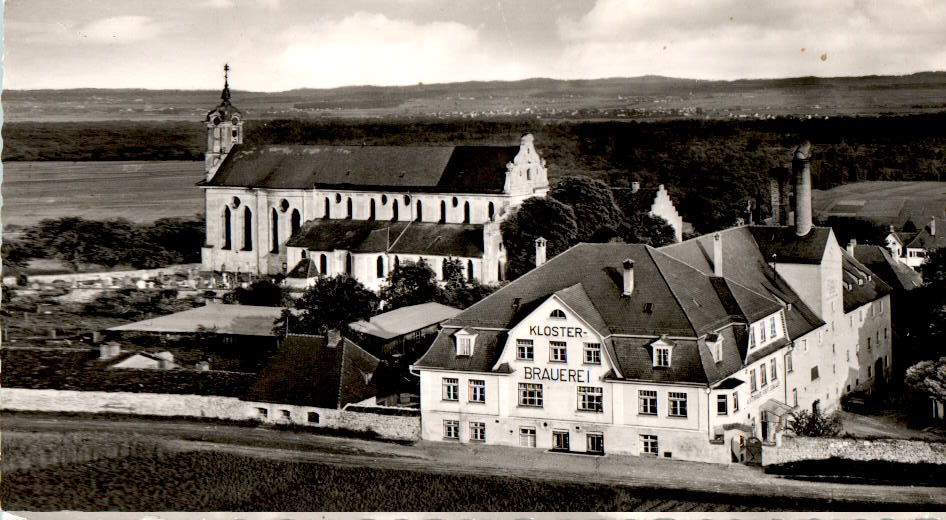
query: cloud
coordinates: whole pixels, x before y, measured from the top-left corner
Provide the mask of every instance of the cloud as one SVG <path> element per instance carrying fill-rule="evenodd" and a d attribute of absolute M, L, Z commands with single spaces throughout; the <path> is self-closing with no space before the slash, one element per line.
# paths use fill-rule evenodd
<path fill-rule="evenodd" d="M 423 23 L 389 18 L 381 14 L 359 12 L 341 19 L 320 19 L 309 25 L 295 27 L 283 34 L 285 45 L 277 64 L 284 74 L 293 76 L 295 86 L 379 85 L 428 83 L 487 78 L 502 78 L 506 74 L 514 73 L 514 67 L 502 61 L 492 60 L 485 50 L 477 30 L 457 22 L 442 21 Z"/>
<path fill-rule="evenodd" d="M 619 0 L 598 0 L 589 12 L 575 19 L 562 18 L 558 21 L 557 34 L 564 45 L 558 66 L 560 75 L 579 77 L 627 76 L 654 74 L 715 79 L 815 75 L 897 74 L 931 69 L 946 70 L 946 34 L 941 24 L 946 18 L 946 3 L 929 0 L 906 0 L 892 4 L 859 0 L 840 0 L 832 2 L 813 2 L 806 0 L 787 0 L 762 6 L 751 0 L 666 0 L 659 2 Z M 827 60 L 819 59 L 826 52 Z"/>
<path fill-rule="evenodd" d="M 127 44 L 156 39 L 162 32 L 162 26 L 148 17 L 140 16 L 116 16 L 97 20 L 80 27 L 76 32 L 81 41 L 100 44 Z"/>

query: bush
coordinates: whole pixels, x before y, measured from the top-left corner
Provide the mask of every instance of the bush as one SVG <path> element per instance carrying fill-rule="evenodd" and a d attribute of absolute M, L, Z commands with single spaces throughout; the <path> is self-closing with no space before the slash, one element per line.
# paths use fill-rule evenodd
<path fill-rule="evenodd" d="M 824 414 L 818 408 L 813 412 L 805 410 L 792 413 L 792 420 L 788 428 L 797 435 L 808 437 L 837 437 L 841 430 L 841 421 L 839 416 L 836 412 L 829 415 Z"/>

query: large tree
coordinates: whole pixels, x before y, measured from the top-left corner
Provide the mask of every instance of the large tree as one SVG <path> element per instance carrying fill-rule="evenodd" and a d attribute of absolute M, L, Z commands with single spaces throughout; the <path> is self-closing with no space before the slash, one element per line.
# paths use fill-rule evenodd
<path fill-rule="evenodd" d="M 285 309 L 274 325 L 274 332 L 281 336 L 286 332 L 312 334 L 321 334 L 331 329 L 341 329 L 351 322 L 368 319 L 377 307 L 378 297 L 355 279 L 343 274 L 338 276 L 321 278 L 312 287 L 308 288 L 296 302 L 297 314 Z"/>
<path fill-rule="evenodd" d="M 381 287 L 380 296 L 384 302 L 385 310 L 391 310 L 401 307 L 436 301 L 440 298 L 441 289 L 438 284 L 436 274 L 428 264 L 422 260 L 418 262 L 402 262 L 389 272 Z"/>
<path fill-rule="evenodd" d="M 550 258 L 564 251 L 573 244 L 577 236 L 577 226 L 574 212 L 572 208 L 554 199 L 540 198 L 531 198 L 524 201 L 516 211 L 500 225 L 501 232 L 508 259 L 506 273 L 508 280 L 517 278 L 535 266 L 535 240 L 540 237 L 547 239 L 546 257 Z"/>
<path fill-rule="evenodd" d="M 287 289 L 268 279 L 262 279 L 252 283 L 247 288 L 239 287 L 224 296 L 224 303 L 237 303 L 243 305 L 268 306 L 274 307 L 287 306 L 291 303 Z"/>
<path fill-rule="evenodd" d="M 438 301 L 442 304 L 464 309 L 481 300 L 496 290 L 498 286 L 485 285 L 469 276 L 465 275 L 462 262 L 458 259 L 449 258 L 444 261 L 444 284 Z"/>
<path fill-rule="evenodd" d="M 676 239 L 675 230 L 664 218 L 646 213 L 641 213 L 626 219 L 618 229 L 618 234 L 626 243 L 640 243 L 658 247 L 674 243 Z"/>
<path fill-rule="evenodd" d="M 562 178 L 555 182 L 549 193 L 550 197 L 569 206 L 573 210 L 577 228 L 577 241 L 590 242 L 602 228 L 614 228 L 618 226 L 622 219 L 620 210 L 616 204 L 611 191 L 609 187 L 601 181 L 584 176 L 570 176 Z"/>
<path fill-rule="evenodd" d="M 907 369 L 904 382 L 906 386 L 921 394 L 930 396 L 942 401 L 946 401 L 946 357 L 942 357 L 937 360 L 930 360 L 922 361 L 914 365 Z"/>

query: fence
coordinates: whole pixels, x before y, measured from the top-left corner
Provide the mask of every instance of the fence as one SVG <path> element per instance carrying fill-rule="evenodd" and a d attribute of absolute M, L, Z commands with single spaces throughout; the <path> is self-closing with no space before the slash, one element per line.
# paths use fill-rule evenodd
<path fill-rule="evenodd" d="M 889 462 L 946 464 L 946 443 L 894 439 L 862 440 L 839 438 L 810 438 L 785 436 L 779 446 L 764 446 L 763 451 L 763 465 L 772 465 L 807 460 L 820 460 L 834 458 L 859 461 L 884 461 Z"/>

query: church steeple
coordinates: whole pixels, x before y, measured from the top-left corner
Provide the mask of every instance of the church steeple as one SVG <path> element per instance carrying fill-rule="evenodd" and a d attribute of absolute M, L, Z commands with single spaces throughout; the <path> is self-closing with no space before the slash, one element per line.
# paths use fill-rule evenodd
<path fill-rule="evenodd" d="M 206 181 L 210 181 L 221 163 L 233 147 L 243 143 L 243 128 L 242 113 L 231 104 L 231 93 L 229 87 L 229 64 L 224 64 L 224 86 L 221 92 L 221 102 L 207 114 L 205 121 L 208 134 L 208 142 L 205 159 Z"/>
<path fill-rule="evenodd" d="M 224 87 L 221 93 L 221 99 L 224 104 L 229 104 L 230 100 L 230 92 L 228 84 L 228 73 L 230 69 L 228 64 L 225 64 L 224 67 L 225 78 L 225 82 Z"/>

